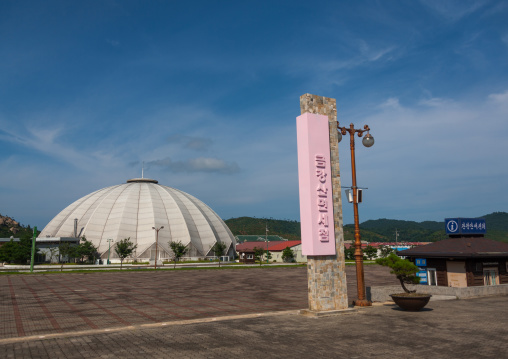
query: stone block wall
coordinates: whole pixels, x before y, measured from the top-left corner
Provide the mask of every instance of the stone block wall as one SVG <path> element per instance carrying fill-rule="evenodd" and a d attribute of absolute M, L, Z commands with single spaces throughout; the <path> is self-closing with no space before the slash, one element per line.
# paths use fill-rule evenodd
<path fill-rule="evenodd" d="M 340 310 L 348 308 L 347 287 L 345 269 L 344 244 L 342 209 L 338 143 L 337 132 L 337 112 L 335 99 L 309 94 L 305 94 L 300 97 L 300 102 L 301 114 L 307 113 L 327 115 L 329 120 L 330 136 L 330 151 L 332 178 L 334 221 L 336 248 L 337 255 L 333 256 L 307 256 L 307 263 L 309 310 L 315 311 Z"/>

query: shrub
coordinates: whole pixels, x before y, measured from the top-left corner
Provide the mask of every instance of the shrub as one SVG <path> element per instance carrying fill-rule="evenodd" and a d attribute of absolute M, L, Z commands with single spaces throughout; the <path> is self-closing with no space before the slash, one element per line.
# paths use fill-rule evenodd
<path fill-rule="evenodd" d="M 413 293 L 417 291 L 415 290 L 411 291 L 406 288 L 405 284 L 417 284 L 420 282 L 420 278 L 415 274 L 420 270 L 417 266 L 408 260 L 403 259 L 392 253 L 388 257 L 384 258 L 378 258 L 376 261 L 377 264 L 391 268 L 390 273 L 394 274 L 400 282 L 403 289 L 406 293 Z"/>

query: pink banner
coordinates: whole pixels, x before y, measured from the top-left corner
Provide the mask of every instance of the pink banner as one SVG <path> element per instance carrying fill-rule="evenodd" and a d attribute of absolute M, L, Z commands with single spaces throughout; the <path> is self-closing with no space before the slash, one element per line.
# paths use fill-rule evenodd
<path fill-rule="evenodd" d="M 299 177 L 300 213 L 302 245 L 302 254 L 313 256 L 336 254 L 333 214 L 333 203 L 331 169 L 328 116 L 306 113 L 297 118 L 298 169 Z"/>

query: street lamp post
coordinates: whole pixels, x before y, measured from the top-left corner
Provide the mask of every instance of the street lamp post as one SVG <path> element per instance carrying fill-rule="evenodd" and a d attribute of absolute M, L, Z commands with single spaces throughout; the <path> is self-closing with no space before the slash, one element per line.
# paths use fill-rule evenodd
<path fill-rule="evenodd" d="M 108 243 L 109 241 L 108 256 L 107 263 L 109 266 L 110 262 L 110 250 L 111 244 L 113 241 L 113 239 L 107 239 Z"/>
<path fill-rule="evenodd" d="M 164 226 L 162 226 L 158 228 L 154 227 L 152 227 L 156 232 L 156 240 L 155 257 L 155 265 L 154 267 L 156 271 L 157 267 L 158 251 L 158 235 L 160 230 L 164 228 Z"/>
<path fill-rule="evenodd" d="M 363 130 L 355 129 L 353 124 L 351 123 L 349 128 L 339 126 L 339 122 L 337 120 L 338 136 L 338 142 L 342 140 L 342 135 L 350 134 L 351 163 L 352 171 L 352 185 L 354 214 L 355 238 L 355 253 L 354 251 L 356 266 L 357 285 L 358 299 L 353 303 L 357 306 L 371 306 L 372 304 L 367 298 L 366 300 L 363 265 L 363 253 L 361 245 L 358 210 L 358 189 L 356 181 L 355 147 L 355 142 L 354 137 L 355 133 L 361 138 L 366 131 L 367 133 L 362 141 L 363 145 L 370 148 L 374 143 L 374 138 L 369 134 L 370 128 L 366 124 Z"/>
<path fill-rule="evenodd" d="M 268 231 L 267 224 L 266 222 L 265 240 L 266 244 L 266 261 L 268 265 L 268 244 L 267 235 Z"/>

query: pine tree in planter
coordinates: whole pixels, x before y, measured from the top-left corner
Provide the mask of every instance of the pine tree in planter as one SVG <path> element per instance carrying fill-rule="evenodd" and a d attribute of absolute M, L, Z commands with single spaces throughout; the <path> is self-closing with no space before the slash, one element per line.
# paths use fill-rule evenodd
<path fill-rule="evenodd" d="M 376 263 L 380 265 L 389 267 L 391 269 L 390 273 L 394 274 L 400 282 L 400 283 L 405 293 L 394 294 L 390 295 L 396 304 L 403 309 L 411 311 L 416 311 L 421 309 L 429 302 L 431 295 L 429 294 L 422 294 L 416 293 L 416 290 L 409 290 L 404 284 L 417 284 L 420 282 L 420 278 L 415 274 L 420 270 L 417 266 L 408 260 L 402 259 L 395 254 L 391 253 L 387 258 L 377 258 Z"/>

